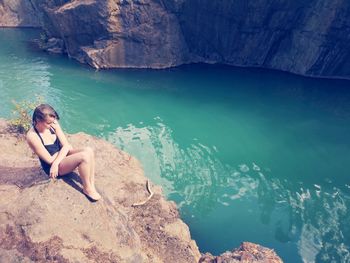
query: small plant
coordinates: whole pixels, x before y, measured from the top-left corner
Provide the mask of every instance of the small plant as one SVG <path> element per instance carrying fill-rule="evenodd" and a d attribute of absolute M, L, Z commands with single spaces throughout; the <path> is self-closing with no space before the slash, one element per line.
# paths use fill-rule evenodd
<path fill-rule="evenodd" d="M 40 41 L 45 42 L 46 42 L 47 38 L 47 34 L 46 36 L 45 32 L 41 32 L 40 35 Z"/>
<path fill-rule="evenodd" d="M 30 129 L 32 121 L 31 117 L 34 110 L 36 106 L 42 103 L 43 99 L 41 96 L 36 95 L 36 101 L 34 102 L 30 102 L 26 100 L 19 102 L 12 100 L 13 105 L 14 103 L 14 108 L 12 112 L 12 113 L 14 117 L 9 121 L 11 130 L 18 133 L 23 134 L 25 133 Z"/>
<path fill-rule="evenodd" d="M 37 46 L 38 47 L 41 49 L 45 49 L 47 45 L 47 43 L 48 37 L 44 31 L 39 34 L 39 38 L 38 38 L 33 41 Z"/>

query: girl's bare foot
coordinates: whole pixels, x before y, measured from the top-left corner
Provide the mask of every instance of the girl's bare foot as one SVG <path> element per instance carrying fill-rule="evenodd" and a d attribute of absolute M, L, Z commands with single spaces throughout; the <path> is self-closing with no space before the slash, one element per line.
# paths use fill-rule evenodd
<path fill-rule="evenodd" d="M 96 193 L 99 197 L 100 199 L 101 197 L 101 195 L 100 195 L 95 187 L 96 186 L 92 186 L 92 191 L 90 191 Z"/>
<path fill-rule="evenodd" d="M 99 193 L 95 190 L 90 190 L 90 191 L 83 189 L 83 193 L 89 198 L 89 196 L 92 200 L 90 201 L 96 201 L 101 199 L 101 197 Z"/>

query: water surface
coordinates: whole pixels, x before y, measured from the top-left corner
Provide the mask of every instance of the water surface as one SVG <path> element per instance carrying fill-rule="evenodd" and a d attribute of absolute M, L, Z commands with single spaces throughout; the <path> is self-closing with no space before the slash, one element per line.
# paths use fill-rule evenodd
<path fill-rule="evenodd" d="M 350 189 L 349 156 L 350 140 L 350 81 L 310 79 L 274 71 L 251 69 L 239 69 L 225 66 L 191 65 L 165 70 L 122 70 L 96 71 L 65 57 L 49 55 L 32 48 L 28 40 L 39 36 L 39 30 L 0 29 L 0 117 L 11 118 L 12 100 L 33 100 L 35 94 L 40 94 L 61 114 L 61 124 L 68 133 L 82 131 L 103 138 L 138 158 L 142 162 L 146 174 L 153 182 L 162 186 L 167 197 L 177 203 L 183 220 L 189 225 L 192 236 L 196 241 L 201 251 L 218 254 L 238 246 L 243 241 L 255 242 L 274 249 L 285 262 L 349 262 L 350 231 L 349 222 Z"/>

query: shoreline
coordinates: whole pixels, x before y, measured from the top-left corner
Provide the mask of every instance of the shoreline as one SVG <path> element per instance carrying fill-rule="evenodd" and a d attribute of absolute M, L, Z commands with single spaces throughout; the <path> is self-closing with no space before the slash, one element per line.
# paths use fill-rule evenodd
<path fill-rule="evenodd" d="M 290 71 L 276 68 L 250 65 L 245 65 L 234 63 L 228 63 L 212 61 L 194 61 L 184 62 L 179 64 L 164 66 L 159 67 L 146 65 L 137 67 L 138 66 L 129 66 L 107 67 L 99 68 L 92 65 L 86 62 L 83 62 L 77 59 L 73 56 L 70 56 L 67 52 L 61 53 L 50 52 L 44 49 L 40 48 L 40 49 L 51 55 L 59 55 L 66 58 L 70 59 L 72 58 L 76 61 L 83 66 L 100 71 L 126 70 L 154 70 L 156 71 L 161 70 L 174 69 L 179 68 L 184 66 L 199 65 L 218 66 L 227 67 L 235 69 L 260 70 L 270 72 L 275 72 L 278 74 L 287 74 L 293 76 L 300 77 L 308 79 L 323 80 L 329 80 L 350 81 L 350 77 L 334 76 L 326 76 L 310 74 L 299 73 L 294 71 Z M 28 26 L 0 26 L 0 29 L 28 29 L 43 30 L 42 27 Z"/>

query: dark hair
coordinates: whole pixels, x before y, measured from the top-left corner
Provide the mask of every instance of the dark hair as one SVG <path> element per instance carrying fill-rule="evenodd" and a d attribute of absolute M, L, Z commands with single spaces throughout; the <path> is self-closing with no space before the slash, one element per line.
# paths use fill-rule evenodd
<path fill-rule="evenodd" d="M 59 120 L 59 116 L 57 112 L 53 109 L 53 107 L 48 104 L 40 104 L 40 105 L 36 107 L 33 113 L 32 122 L 34 127 L 37 123 L 37 122 L 44 121 L 46 120 L 47 116 L 55 117 L 58 121 Z"/>

